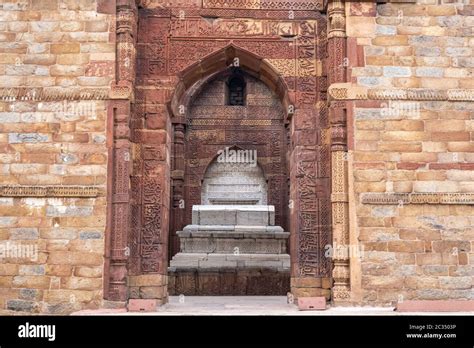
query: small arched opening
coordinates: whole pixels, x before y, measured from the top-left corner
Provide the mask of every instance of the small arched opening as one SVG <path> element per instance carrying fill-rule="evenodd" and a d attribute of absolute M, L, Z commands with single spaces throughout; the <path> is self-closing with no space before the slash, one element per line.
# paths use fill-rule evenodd
<path fill-rule="evenodd" d="M 239 70 L 235 70 L 229 78 L 226 84 L 226 104 L 229 106 L 246 106 L 246 82 L 243 75 Z"/>

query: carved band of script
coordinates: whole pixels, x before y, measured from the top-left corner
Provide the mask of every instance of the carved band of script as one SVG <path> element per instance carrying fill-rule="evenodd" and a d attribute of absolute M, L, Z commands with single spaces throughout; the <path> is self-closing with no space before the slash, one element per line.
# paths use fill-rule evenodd
<path fill-rule="evenodd" d="M 203 0 L 203 8 L 215 8 L 238 9 L 251 9 L 274 10 L 282 9 L 295 10 L 315 10 L 319 11 L 324 9 L 324 0 L 299 0 L 295 1 L 277 0 Z"/>

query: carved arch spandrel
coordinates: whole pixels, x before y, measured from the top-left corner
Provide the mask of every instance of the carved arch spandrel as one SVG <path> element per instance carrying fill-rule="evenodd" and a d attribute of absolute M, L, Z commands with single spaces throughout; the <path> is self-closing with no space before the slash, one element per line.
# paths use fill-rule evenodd
<path fill-rule="evenodd" d="M 170 111 L 173 116 L 179 118 L 182 113 L 179 109 L 180 106 L 189 104 L 190 98 L 204 85 L 217 74 L 226 70 L 234 64 L 238 64 L 241 69 L 265 83 L 268 87 L 278 95 L 285 109 L 289 111 L 287 116 L 291 117 L 294 111 L 295 100 L 285 81 L 275 68 L 265 59 L 233 44 L 230 44 L 225 47 L 210 54 L 201 60 L 189 66 L 177 75 L 179 80 L 169 104 Z"/>

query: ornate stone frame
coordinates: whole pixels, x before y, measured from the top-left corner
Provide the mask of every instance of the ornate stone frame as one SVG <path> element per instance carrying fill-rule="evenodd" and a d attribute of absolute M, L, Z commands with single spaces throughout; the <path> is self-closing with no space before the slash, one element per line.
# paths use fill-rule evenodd
<path fill-rule="evenodd" d="M 131 210 L 144 208 L 138 200 L 142 199 L 140 194 L 131 189 L 130 176 L 132 172 L 133 158 L 147 155 L 133 151 L 131 139 L 147 137 L 145 132 L 135 134 L 132 129 L 135 104 L 134 88 L 136 71 L 135 63 L 138 19 L 137 4 L 134 0 L 117 0 L 117 56 L 116 83 L 112 86 L 109 97 L 108 136 L 109 157 L 108 194 L 108 207 L 105 256 L 104 297 L 109 300 L 124 301 L 131 297 L 142 297 L 143 288 L 155 287 L 161 295 L 154 291 L 151 297 L 166 302 L 166 251 L 159 250 L 159 244 L 153 245 L 147 257 L 150 261 L 156 263 L 159 257 L 163 262 L 149 266 L 150 272 L 143 272 L 133 267 L 135 255 L 140 257 L 142 251 L 134 240 L 135 236 L 133 231 L 136 223 L 131 221 Z M 332 176 L 331 198 L 333 219 L 332 224 L 333 245 L 347 246 L 349 239 L 347 180 L 347 160 L 346 101 L 332 101 L 327 105 L 319 105 L 320 109 L 329 106 L 329 112 Z M 328 25 L 326 46 L 328 57 L 325 61 L 329 85 L 346 82 L 345 60 L 346 56 L 345 17 L 344 0 L 330 0 L 327 6 Z M 332 298 L 335 303 L 342 303 L 350 301 L 350 267 L 348 258 L 339 257 L 334 259 L 334 267 L 332 273 L 335 285 L 331 285 L 331 278 L 311 278 L 295 276 L 292 280 L 292 291 L 298 296 L 319 295 L 328 295 L 328 289 L 332 289 Z M 305 152 L 293 154 L 293 162 L 298 163 L 290 173 L 294 184 L 290 197 L 299 203 L 297 184 L 305 175 L 304 162 Z M 169 187 L 159 187 L 159 193 L 164 195 L 163 202 L 150 202 L 148 209 L 157 209 L 169 196 Z M 292 230 L 299 231 L 301 225 L 298 219 L 301 213 L 290 216 Z M 288 93 L 284 103 L 297 106 L 295 112 L 303 111 L 295 101 L 295 96 Z M 179 93 L 187 88 L 178 84 L 175 90 Z M 323 289 L 318 292 L 307 291 L 315 288 Z M 172 102 L 169 109 L 173 110 L 177 105 Z M 160 210 L 157 214 L 166 215 L 167 211 Z M 164 229 L 169 221 L 164 217 Z M 189 86 L 189 82 L 182 79 L 182 83 Z M 291 245 L 299 245 L 296 238 Z M 197 70 L 190 69 L 191 77 Z M 296 204 L 295 211 L 299 211 L 300 205 Z M 160 242 L 167 243 L 166 236 Z M 293 252 L 300 253 L 299 246 Z M 297 271 L 293 270 L 293 275 L 298 275 Z M 294 232 L 292 238 L 298 237 Z"/>

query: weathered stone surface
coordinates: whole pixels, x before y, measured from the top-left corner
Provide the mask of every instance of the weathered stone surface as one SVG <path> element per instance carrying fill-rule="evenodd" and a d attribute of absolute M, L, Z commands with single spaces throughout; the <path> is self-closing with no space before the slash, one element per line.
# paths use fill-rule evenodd
<path fill-rule="evenodd" d="M 98 266 L 102 264 L 103 258 L 101 254 L 96 254 L 85 252 L 75 252 L 59 251 L 49 252 L 48 263 L 54 265 L 58 265 L 93 266 Z"/>
<path fill-rule="evenodd" d="M 22 275 L 44 275 L 45 273 L 45 267 L 42 265 L 21 265 L 19 269 L 19 274 Z"/>
<path fill-rule="evenodd" d="M 50 277 L 45 276 L 27 275 L 29 276 L 24 275 L 26 276 L 14 276 L 12 285 L 19 288 L 29 288 L 44 289 L 48 289 L 50 286 Z"/>
<path fill-rule="evenodd" d="M 41 290 L 33 289 L 21 289 L 20 292 L 20 297 L 25 300 L 30 300 L 34 301 L 35 300 L 41 300 L 43 295 Z"/>
<path fill-rule="evenodd" d="M 83 206 L 84 207 L 78 206 L 49 206 L 46 211 L 46 215 L 49 216 L 88 216 L 92 215 L 93 209 L 93 207 Z"/>
<path fill-rule="evenodd" d="M 49 140 L 49 136 L 45 134 L 33 133 L 10 133 L 9 136 L 9 143 L 13 144 L 22 143 L 37 143 L 48 142 Z"/>
<path fill-rule="evenodd" d="M 87 232 L 82 232 L 79 234 L 79 238 L 83 240 L 94 239 L 101 239 L 103 235 L 101 232 L 95 231 L 85 231 Z"/>
<path fill-rule="evenodd" d="M 16 228 L 11 230 L 10 235 L 10 239 L 13 240 L 37 240 L 39 236 L 38 229 L 34 228 Z"/>
<path fill-rule="evenodd" d="M 7 303 L 6 308 L 10 310 L 24 312 L 28 312 L 33 313 L 38 312 L 40 308 L 40 304 L 37 302 L 25 300 L 8 300 Z"/>

